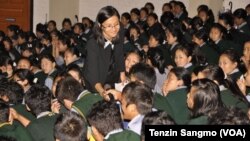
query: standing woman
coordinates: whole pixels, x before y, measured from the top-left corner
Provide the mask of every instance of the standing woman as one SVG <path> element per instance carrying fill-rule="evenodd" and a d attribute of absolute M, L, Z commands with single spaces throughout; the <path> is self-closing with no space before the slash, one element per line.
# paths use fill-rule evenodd
<path fill-rule="evenodd" d="M 113 6 L 107 6 L 102 8 L 99 12 L 97 16 L 95 25 L 93 29 L 94 33 L 94 38 L 92 38 L 88 41 L 86 46 L 87 50 L 87 54 L 84 67 L 84 76 L 86 79 L 86 88 L 91 91 L 100 93 L 102 96 L 105 94 L 105 90 L 104 85 L 109 84 L 111 87 L 120 80 L 122 82 L 126 80 L 125 74 L 125 70 L 123 50 L 123 36 L 121 37 L 122 34 L 119 21 L 120 17 L 118 12 Z"/>

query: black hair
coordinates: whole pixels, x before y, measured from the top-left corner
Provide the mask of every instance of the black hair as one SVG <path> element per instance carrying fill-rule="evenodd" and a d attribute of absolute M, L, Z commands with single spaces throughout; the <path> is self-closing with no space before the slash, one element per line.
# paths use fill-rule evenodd
<path fill-rule="evenodd" d="M 12 102 L 14 104 L 21 104 L 23 101 L 24 96 L 24 92 L 21 86 L 21 84 L 20 86 L 17 82 L 13 81 L 9 81 L 7 86 L 6 88 L 11 91 L 14 95 L 11 95 L 14 97 L 10 98 L 9 96 L 10 102 Z"/>
<path fill-rule="evenodd" d="M 139 113 L 140 114 L 144 115 L 152 110 L 153 102 L 153 93 L 151 89 L 146 85 L 142 83 L 138 82 L 131 82 L 125 86 L 122 92 L 122 96 L 126 99 L 127 104 L 126 106 L 130 105 L 131 104 L 135 104 L 136 106 L 136 108 Z"/>
<path fill-rule="evenodd" d="M 201 29 L 202 27 L 203 29 L 203 22 L 201 18 L 197 16 L 196 16 L 192 18 L 191 22 L 191 26 L 194 31 L 197 31 Z"/>
<path fill-rule="evenodd" d="M 70 19 L 68 18 L 64 18 L 62 22 L 62 26 L 66 23 L 70 23 L 68 24 L 72 25 L 72 23 Z"/>
<path fill-rule="evenodd" d="M 209 23 L 214 23 L 214 19 L 215 21 L 213 11 L 207 7 L 206 8 L 204 7 L 199 7 L 198 13 L 203 12 L 207 13 L 205 14 L 210 18 L 206 21 Z"/>
<path fill-rule="evenodd" d="M 125 17 L 126 19 L 130 21 L 131 20 L 131 16 L 130 15 L 128 12 L 126 12 L 122 14 L 121 17 Z"/>
<path fill-rule="evenodd" d="M 149 7 L 150 10 L 149 11 L 151 10 L 153 12 L 155 8 L 153 4 L 154 3 L 148 2 L 144 5 L 144 7 L 149 8 L 146 6 L 150 6 Z"/>
<path fill-rule="evenodd" d="M 212 28 L 218 29 L 223 35 L 222 34 L 222 39 L 227 39 L 228 37 L 226 33 L 227 29 L 220 24 L 219 23 L 215 23 L 211 26 L 210 31 L 211 33 Z"/>
<path fill-rule="evenodd" d="M 149 16 L 147 17 L 153 17 L 157 22 L 158 18 L 158 17 L 156 13 L 151 13 L 147 15 Z"/>
<path fill-rule="evenodd" d="M 120 16 L 118 12 L 114 7 L 110 6 L 106 6 L 106 7 L 101 8 L 97 15 L 96 20 L 96 22 L 93 28 L 94 36 L 97 41 L 98 45 L 101 47 L 103 47 L 105 42 L 105 39 L 103 35 L 102 34 L 102 24 L 111 17 L 113 16 L 117 16 L 117 17 L 120 21 Z M 116 37 L 111 41 L 114 43 L 116 43 L 119 39 L 119 32 Z"/>
<path fill-rule="evenodd" d="M 51 111 L 51 106 L 52 94 L 48 87 L 36 84 L 32 86 L 31 86 L 29 90 L 26 93 L 25 97 L 25 101 L 27 105 L 33 114 L 37 116 L 41 113 L 47 111 Z"/>
<path fill-rule="evenodd" d="M 214 115 L 210 118 L 209 119 L 209 124 L 212 125 L 250 125 L 250 121 L 246 113 L 241 110 L 241 109 L 235 107 L 232 107 L 228 108 L 225 112 L 225 109 L 224 109 L 220 111 L 216 114 Z"/>
<path fill-rule="evenodd" d="M 146 11 L 145 12 L 148 16 L 149 12 L 148 9 L 144 7 L 143 6 L 140 10 L 140 12 L 142 11 Z"/>
<path fill-rule="evenodd" d="M 54 24 L 52 25 L 56 27 L 56 22 L 53 20 L 51 20 L 47 23 L 50 24 Z"/>
<path fill-rule="evenodd" d="M 142 122 L 141 135 L 141 141 L 145 141 L 145 126 L 148 125 L 174 125 L 176 124 L 172 117 L 166 112 L 161 110 L 157 110 L 159 111 L 154 111 L 147 113 L 144 117 Z"/>
<path fill-rule="evenodd" d="M 182 80 L 184 84 L 184 86 L 190 87 L 191 81 L 191 75 L 189 71 L 185 68 L 181 67 L 175 67 L 171 69 L 169 73 L 171 72 L 174 73 L 178 80 Z"/>
<path fill-rule="evenodd" d="M 78 57 L 82 56 L 81 55 L 81 54 L 77 47 L 71 47 L 67 48 L 65 52 L 69 52 L 72 53 L 72 54 L 77 56 Z"/>
<path fill-rule="evenodd" d="M 129 75 L 131 78 L 132 76 L 135 77 L 138 81 L 142 81 L 145 84 L 152 89 L 156 88 L 155 87 L 156 81 L 156 74 L 153 67 L 149 66 L 148 64 L 142 63 L 138 63 L 134 65 L 133 65 L 130 70 Z"/>
<path fill-rule="evenodd" d="M 0 124 L 6 122 L 8 122 L 9 114 L 9 106 L 2 101 L 0 101 L 0 114 L 1 112 L 0 117 Z"/>
<path fill-rule="evenodd" d="M 65 77 L 61 82 L 58 83 L 57 95 L 56 93 L 58 99 L 62 104 L 64 100 L 65 99 L 69 100 L 73 102 L 77 100 L 77 98 L 83 90 L 83 86 L 76 80 L 72 77 L 70 76 Z"/>
<path fill-rule="evenodd" d="M 204 29 L 201 29 L 194 33 L 194 36 L 199 39 L 201 39 L 205 42 L 209 41 L 208 40 L 208 36 L 209 36 L 207 31 L 203 28 Z"/>
<path fill-rule="evenodd" d="M 67 113 L 60 114 L 55 124 L 54 130 L 54 134 L 55 138 L 60 140 L 61 141 L 86 141 L 87 135 L 87 124 L 83 119 L 81 116 L 74 112 L 65 112 Z"/>
<path fill-rule="evenodd" d="M 16 141 L 18 140 L 14 138 L 9 136 L 2 136 L 1 134 L 0 139 L 2 141 Z"/>
<path fill-rule="evenodd" d="M 69 73 L 69 71 L 73 71 L 78 73 L 80 80 L 81 78 L 81 83 L 84 87 L 85 85 L 85 81 L 84 77 L 83 72 L 80 67 L 76 64 L 70 64 L 72 65 L 68 65 L 66 69 L 66 72 Z"/>
<path fill-rule="evenodd" d="M 83 32 L 85 28 L 83 24 L 81 23 L 75 23 L 73 27 L 75 28 L 77 25 Z"/>
<path fill-rule="evenodd" d="M 7 25 L 7 29 L 11 30 L 10 31 L 14 32 L 14 35 L 17 35 L 19 33 L 20 29 L 21 28 L 17 25 L 12 24 L 8 26 Z"/>
<path fill-rule="evenodd" d="M 41 58 L 39 59 L 40 61 L 45 58 L 46 59 L 52 62 L 53 63 L 55 63 L 56 62 L 54 57 L 50 54 L 45 54 L 39 57 Z"/>
<path fill-rule="evenodd" d="M 130 10 L 130 14 L 133 13 L 139 16 L 140 16 L 140 10 L 138 8 L 134 8 Z"/>
<path fill-rule="evenodd" d="M 90 125 L 95 127 L 98 131 L 102 135 L 105 137 L 109 132 L 119 129 L 121 129 L 123 128 L 122 124 L 122 120 L 120 111 L 118 105 L 114 102 L 108 102 L 103 100 L 94 104 L 91 109 L 89 114 L 87 115 L 87 119 Z"/>
<path fill-rule="evenodd" d="M 60 41 L 63 45 L 67 45 L 67 47 L 71 47 L 71 43 L 70 38 L 67 37 L 63 35 L 60 35 L 58 39 L 58 41 Z"/>
<path fill-rule="evenodd" d="M 242 8 L 240 8 L 236 9 L 233 13 L 234 17 L 241 19 L 241 18 L 245 20 L 247 19 L 247 14 L 246 10 Z"/>
<path fill-rule="evenodd" d="M 224 105 L 221 99 L 220 92 L 218 85 L 214 82 L 212 80 L 208 79 L 204 78 L 206 79 L 198 79 L 192 82 L 192 88 L 193 86 L 196 90 L 195 93 L 193 97 L 193 106 L 191 110 L 192 116 L 193 118 L 205 115 L 210 117 L 215 113 L 221 108 L 224 108 Z"/>
<path fill-rule="evenodd" d="M 177 38 L 177 42 L 179 42 L 181 44 L 187 43 L 186 42 L 184 38 L 182 28 L 182 24 L 180 20 L 176 19 L 174 21 L 173 19 L 173 22 L 172 22 L 167 26 L 167 30 L 175 37 Z"/>
<path fill-rule="evenodd" d="M 158 69 L 161 74 L 165 73 L 165 69 L 166 63 L 164 56 L 164 55 L 161 49 L 157 48 L 150 48 L 147 53 L 148 58 L 152 64 L 152 65 Z"/>
<path fill-rule="evenodd" d="M 234 21 L 232 13 L 226 12 L 228 13 L 223 13 L 219 15 L 219 20 L 223 20 L 226 25 L 230 25 L 230 27 L 234 26 Z"/>
<path fill-rule="evenodd" d="M 168 27 L 168 26 L 172 21 L 173 23 L 174 16 L 172 12 L 165 12 L 161 15 L 160 19 L 161 23 L 166 27 Z"/>
<path fill-rule="evenodd" d="M 41 23 L 38 23 L 36 26 L 36 31 L 39 32 L 43 33 L 43 35 L 46 31 L 47 30 L 45 25 Z"/>

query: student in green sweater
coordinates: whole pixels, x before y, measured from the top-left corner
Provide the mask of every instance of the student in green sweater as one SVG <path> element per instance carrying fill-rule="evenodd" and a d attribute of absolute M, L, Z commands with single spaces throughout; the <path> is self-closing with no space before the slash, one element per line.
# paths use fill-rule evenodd
<path fill-rule="evenodd" d="M 19 141 L 33 141 L 33 140 L 29 132 L 21 125 L 17 125 L 11 124 L 13 123 L 9 121 L 9 114 L 10 110 L 9 109 L 10 107 L 6 104 L 4 102 L 0 101 L 0 114 L 1 112 L 0 121 L 0 136 L 12 137 L 13 138 Z"/>
<path fill-rule="evenodd" d="M 207 78 L 215 82 L 219 87 L 222 100 L 225 105 L 229 107 L 237 107 L 241 109 L 246 112 L 248 111 L 249 105 L 249 104 L 246 98 L 242 93 L 237 85 L 235 81 L 233 81 L 230 79 L 225 79 L 225 76 L 223 71 L 219 66 L 215 65 L 208 65 L 203 71 L 199 72 L 198 77 L 199 79 L 206 78 Z"/>
<path fill-rule="evenodd" d="M 36 117 L 36 119 L 32 121 L 29 120 L 20 114 L 18 113 L 13 109 L 11 109 L 11 115 L 13 119 L 17 120 L 22 123 L 22 124 L 29 132 L 34 140 L 35 141 L 39 141 L 43 140 L 50 141 L 54 141 L 54 132 L 53 130 L 55 121 L 56 121 L 57 116 L 53 113 L 51 111 L 51 100 L 52 94 L 50 90 L 45 86 L 35 85 L 33 85 L 27 92 L 25 96 L 25 100 L 27 107 L 27 109 L 31 111 Z"/>
<path fill-rule="evenodd" d="M 211 80 L 204 78 L 206 79 L 198 79 L 192 82 L 192 86 L 187 96 L 187 103 L 188 107 L 191 111 L 191 118 L 188 122 L 188 124 L 193 125 L 207 125 L 208 123 L 209 118 L 210 118 L 215 114 L 217 113 L 219 109 L 224 108 L 224 105 L 221 99 L 221 97 L 218 85 L 214 82 Z"/>
<path fill-rule="evenodd" d="M 166 80 L 165 81 L 163 85 L 163 93 L 168 102 L 169 102 L 171 109 L 173 109 L 173 118 L 177 124 L 185 124 L 187 121 L 189 117 L 189 112 L 188 108 L 186 104 L 187 95 L 189 86 L 190 86 L 191 80 L 191 76 L 188 70 L 184 68 L 180 67 L 176 67 L 172 69 L 171 69 Z"/>

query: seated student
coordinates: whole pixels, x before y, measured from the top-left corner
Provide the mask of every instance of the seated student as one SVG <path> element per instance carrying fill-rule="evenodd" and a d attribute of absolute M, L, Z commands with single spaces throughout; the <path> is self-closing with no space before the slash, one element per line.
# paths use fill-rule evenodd
<path fill-rule="evenodd" d="M 176 68 L 171 69 L 166 80 L 165 81 L 162 88 L 165 98 L 169 103 L 171 107 L 172 110 L 173 108 L 173 118 L 177 124 L 185 124 L 187 121 L 189 117 L 189 112 L 188 108 L 186 104 L 187 95 L 189 86 L 190 86 L 191 80 L 191 76 L 188 70 L 184 68 L 180 67 L 176 67 Z"/>
<path fill-rule="evenodd" d="M 123 141 L 139 141 L 140 139 L 139 135 L 138 135 L 132 131 L 128 130 L 124 130 L 122 126 L 122 120 L 120 110 L 118 105 L 113 101 L 108 102 L 106 101 L 100 101 L 96 103 L 95 103 L 91 109 L 89 114 L 87 118 L 90 125 L 91 126 L 92 134 L 96 141 L 101 141 L 105 140 L 110 141 L 118 141 L 116 140 Z"/>
<path fill-rule="evenodd" d="M 223 111 L 219 112 L 210 118 L 209 123 L 209 124 L 214 125 L 250 125 L 250 120 L 245 112 L 244 112 L 237 108 L 233 107 L 234 108 L 230 108 L 226 111 Z"/>
<path fill-rule="evenodd" d="M 151 111 L 153 106 L 153 94 L 150 88 L 143 84 L 139 82 L 132 82 L 125 86 L 125 87 L 122 92 L 121 101 L 120 100 L 123 113 L 123 118 L 130 121 L 128 124 L 128 129 L 133 131 L 139 135 L 140 135 L 141 131 L 141 126 L 142 120 L 145 114 Z"/>
<path fill-rule="evenodd" d="M 199 79 L 192 82 L 192 86 L 187 96 L 187 105 L 188 107 L 191 111 L 191 118 L 188 122 L 188 124 L 193 125 L 207 125 L 209 120 L 214 114 L 218 113 L 219 109 L 221 109 L 225 110 L 224 107 L 225 109 L 223 102 L 222 102 L 219 88 L 217 84 L 211 80 L 204 78 L 206 79 Z"/>
<path fill-rule="evenodd" d="M 51 56 L 52 52 L 52 43 L 51 45 L 52 39 L 49 33 L 45 33 L 42 37 L 41 39 L 41 43 L 43 46 L 39 53 L 39 55 L 45 55 L 50 54 Z"/>
<path fill-rule="evenodd" d="M 83 62 L 83 58 L 82 60 L 81 55 L 80 53 L 76 47 L 73 47 L 69 48 L 65 51 L 64 56 L 64 60 L 67 67 L 73 64 L 75 64 L 79 66 L 81 68 L 83 68 L 84 63 Z"/>
<path fill-rule="evenodd" d="M 23 57 L 21 58 L 20 58 L 17 64 L 17 67 L 15 68 L 20 69 L 27 69 L 33 72 L 34 74 L 34 78 L 35 78 L 39 79 L 37 80 L 39 84 L 44 85 L 45 81 L 46 75 L 38 66 L 38 61 L 34 58 L 29 58 Z"/>
<path fill-rule="evenodd" d="M 193 48 L 189 47 L 190 46 L 181 45 L 179 46 L 178 46 L 175 52 L 175 56 L 174 61 L 177 67 L 182 67 L 186 69 L 190 72 L 192 72 L 195 65 L 194 63 L 193 63 L 196 57 L 195 56 L 193 52 Z"/>
<path fill-rule="evenodd" d="M 24 93 L 26 93 L 34 83 L 34 75 L 30 70 L 26 69 L 19 69 L 14 72 L 13 80 L 19 84 L 23 89 Z"/>
<path fill-rule="evenodd" d="M 236 9 L 233 13 L 234 19 L 234 23 L 237 27 L 237 31 L 238 29 L 239 31 L 248 35 L 250 35 L 250 28 L 248 24 L 247 23 L 247 14 L 246 10 L 242 8 L 240 8 Z"/>
<path fill-rule="evenodd" d="M 242 51 L 243 51 L 242 47 L 238 44 L 235 44 L 235 43 L 231 41 L 226 39 L 225 35 L 224 31 L 225 33 L 225 28 L 221 25 L 219 23 L 215 23 L 211 28 L 210 31 L 209 36 L 212 42 L 214 42 L 215 46 L 215 48 L 219 53 L 220 54 L 229 49 L 233 49 L 241 55 L 242 55 Z"/>
<path fill-rule="evenodd" d="M 83 73 L 81 69 L 78 65 L 74 64 L 73 64 L 68 67 L 67 68 L 66 72 L 70 75 L 76 80 L 84 87 L 85 87 L 85 82 L 83 77 Z"/>
<path fill-rule="evenodd" d="M 86 141 L 87 131 L 87 124 L 81 116 L 73 112 L 69 112 L 59 115 L 55 124 L 54 131 L 54 135 L 56 139 L 56 141 Z"/>
<path fill-rule="evenodd" d="M 50 90 L 52 87 L 53 81 L 56 76 L 58 72 L 56 68 L 56 65 L 54 57 L 52 55 L 46 54 L 48 55 L 44 55 L 40 58 L 41 64 L 41 68 L 43 71 L 47 76 L 45 80 L 45 86 L 47 86 Z"/>
<path fill-rule="evenodd" d="M 139 53 L 135 51 L 131 51 L 133 52 L 129 52 L 125 57 L 125 73 L 127 77 L 128 77 L 129 73 L 130 70 L 132 66 L 140 62 L 142 62 L 142 59 Z M 126 79 L 130 80 L 129 79 L 129 78 Z"/>
<path fill-rule="evenodd" d="M 13 81 L 3 82 L 3 80 L 1 80 L 0 83 L 1 83 L 0 94 L 0 99 L 1 99 L 6 103 L 13 108 L 19 113 L 20 113 L 25 117 L 31 121 L 35 119 L 35 116 L 27 110 L 25 105 L 24 102 L 24 93 L 22 87 L 17 83 Z M 18 122 L 14 121 L 13 125 L 14 124 L 21 124 Z"/>
<path fill-rule="evenodd" d="M 238 87 L 235 81 L 233 81 L 230 79 L 225 79 L 225 75 L 223 71 L 219 66 L 215 65 L 207 65 L 198 75 L 198 79 L 207 78 L 213 81 L 219 86 L 221 97 L 223 102 L 226 106 L 230 106 L 237 107 L 245 111 L 246 113 L 248 110 L 249 104 L 247 100 Z"/>
<path fill-rule="evenodd" d="M 50 90 L 45 86 L 35 85 L 33 85 L 27 92 L 25 96 L 25 101 L 28 109 L 35 115 L 37 119 L 30 121 L 18 113 L 13 109 L 11 109 L 11 113 L 12 117 L 22 123 L 30 133 L 34 139 L 36 141 L 44 140 L 49 141 L 54 141 L 54 131 L 53 131 L 57 116 L 53 113 L 51 111 L 51 100 L 52 94 Z"/>
<path fill-rule="evenodd" d="M 0 136 L 5 136 L 12 137 L 17 140 L 24 141 L 34 141 L 29 133 L 23 126 L 19 125 L 13 125 L 9 120 L 9 114 L 10 112 L 9 108 L 11 108 L 6 104 L 4 102 L 0 101 L 0 114 L 1 112 L 0 121 Z"/>
<path fill-rule="evenodd" d="M 166 67 L 166 62 L 164 57 L 163 52 L 160 48 L 150 48 L 147 53 L 147 64 L 148 64 L 154 68 L 156 75 L 156 80 L 155 91 L 160 94 L 162 94 L 162 92 L 161 88 L 163 84 L 163 83 L 167 76 L 169 72 L 169 71 Z"/>
<path fill-rule="evenodd" d="M 141 137 L 141 141 L 145 141 L 145 125 L 175 125 L 175 122 L 174 121 L 169 114 L 168 114 L 164 111 L 158 110 L 160 111 L 154 111 L 150 112 L 145 115 L 143 120 L 142 122 Z"/>
<path fill-rule="evenodd" d="M 71 110 L 76 112 L 79 114 L 86 120 L 86 116 L 88 113 L 93 104 L 102 99 L 102 97 L 98 94 L 93 94 L 88 91 L 89 90 L 84 90 L 83 86 L 76 80 L 70 76 L 66 77 L 57 85 L 59 85 L 57 91 L 57 97 L 60 102 L 64 104 L 65 107 L 69 110 Z"/>
<path fill-rule="evenodd" d="M 234 50 L 230 49 L 231 50 L 227 50 L 220 55 L 219 61 L 219 65 L 222 69 L 226 76 L 226 78 L 229 78 L 236 82 L 244 72 L 241 72 L 245 70 L 241 69 L 240 71 L 241 66 L 240 59 L 239 55 Z"/>
<path fill-rule="evenodd" d="M 209 45 L 207 41 L 208 41 L 208 34 L 206 30 L 206 29 L 203 28 L 199 30 L 193 34 L 193 39 L 191 40 L 199 46 L 199 50 L 201 55 L 202 56 L 206 59 L 206 63 L 211 64 L 218 64 L 219 56 L 218 52 L 210 45 Z M 212 54 L 214 55 L 211 55 Z"/>

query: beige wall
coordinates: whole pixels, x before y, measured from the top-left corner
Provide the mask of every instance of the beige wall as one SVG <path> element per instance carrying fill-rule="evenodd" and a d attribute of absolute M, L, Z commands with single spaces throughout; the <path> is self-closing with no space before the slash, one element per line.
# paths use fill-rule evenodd
<path fill-rule="evenodd" d="M 76 23 L 75 15 L 78 15 L 79 13 L 79 0 L 50 0 L 49 6 L 50 14 L 50 18 L 48 19 L 52 20 L 52 19 L 56 21 L 58 29 L 61 29 L 61 25 L 64 18 L 66 17 L 71 19 L 72 23 L 72 24 Z"/>
<path fill-rule="evenodd" d="M 46 16 L 47 14 L 47 19 L 49 19 L 49 0 L 34 0 L 33 7 L 34 5 L 33 12 L 33 31 L 35 31 L 36 27 L 36 25 L 39 23 L 43 23 L 43 25 L 46 21 Z"/>

